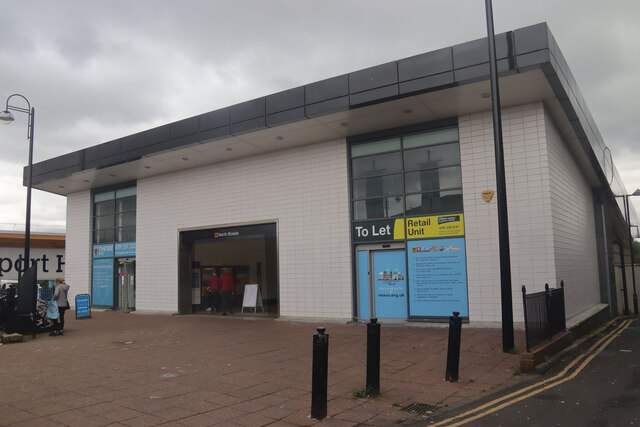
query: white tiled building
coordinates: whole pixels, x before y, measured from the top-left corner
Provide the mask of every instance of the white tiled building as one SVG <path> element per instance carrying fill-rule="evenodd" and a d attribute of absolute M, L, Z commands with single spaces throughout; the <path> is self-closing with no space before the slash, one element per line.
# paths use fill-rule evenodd
<path fill-rule="evenodd" d="M 203 290 L 210 274 L 230 269 L 235 281 L 236 307 L 283 318 L 347 321 L 375 317 L 388 321 L 441 321 L 456 310 L 473 325 L 500 325 L 502 309 L 497 204 L 497 195 L 487 201 L 482 194 L 496 189 L 496 172 L 486 38 L 317 82 L 152 129 L 34 165 L 34 187 L 67 196 L 66 277 L 74 292 L 91 294 L 96 307 L 185 314 L 206 309 L 210 295 Z M 622 311 L 612 269 L 620 260 L 619 249 L 613 242 L 627 240 L 625 223 L 615 196 L 625 192 L 605 146 L 546 23 L 497 36 L 509 224 L 513 317 L 516 324 L 523 322 L 521 285 L 534 292 L 565 283 L 566 317 L 602 310 L 610 315 Z M 247 285 L 257 284 L 258 296 L 247 302 Z"/>

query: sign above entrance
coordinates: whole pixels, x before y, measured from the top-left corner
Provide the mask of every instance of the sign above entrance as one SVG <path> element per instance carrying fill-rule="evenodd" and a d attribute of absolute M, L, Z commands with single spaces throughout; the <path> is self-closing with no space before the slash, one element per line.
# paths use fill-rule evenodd
<path fill-rule="evenodd" d="M 117 257 L 136 256 L 136 242 L 125 242 L 121 243 L 115 243 L 115 256 Z"/>
<path fill-rule="evenodd" d="M 445 237 L 464 236 L 464 227 L 463 214 L 454 214 L 420 217 L 406 218 L 406 234 L 408 239 Z"/>
<path fill-rule="evenodd" d="M 353 224 L 353 242 L 359 242 L 385 241 L 392 240 L 401 240 L 405 238 L 404 227 L 404 219 L 389 219 L 387 220 L 380 220 L 364 222 L 357 222 Z"/>

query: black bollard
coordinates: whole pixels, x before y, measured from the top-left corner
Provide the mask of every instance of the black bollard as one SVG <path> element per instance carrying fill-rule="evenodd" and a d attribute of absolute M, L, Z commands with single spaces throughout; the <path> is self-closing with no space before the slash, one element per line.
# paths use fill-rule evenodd
<path fill-rule="evenodd" d="M 454 316 L 449 318 L 449 330 L 448 347 L 446 371 L 445 376 L 445 380 L 452 382 L 458 381 L 459 366 L 461 339 L 461 328 L 462 322 L 458 312 L 453 312 Z"/>
<path fill-rule="evenodd" d="M 381 330 L 376 318 L 372 318 L 367 325 L 367 360 L 366 383 L 366 388 L 367 392 L 376 395 L 380 393 L 380 334 Z"/>
<path fill-rule="evenodd" d="M 328 351 L 329 335 L 324 333 L 326 328 L 318 327 L 317 330 L 318 333 L 313 335 L 313 350 L 312 373 L 312 391 L 311 414 L 311 418 L 320 420 L 326 417 L 327 413 L 327 395 L 328 373 Z"/>

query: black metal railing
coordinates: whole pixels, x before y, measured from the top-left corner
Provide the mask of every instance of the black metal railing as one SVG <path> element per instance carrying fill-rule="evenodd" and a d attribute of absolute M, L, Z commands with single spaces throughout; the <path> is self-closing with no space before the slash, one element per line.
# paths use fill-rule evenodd
<path fill-rule="evenodd" d="M 564 283 L 562 280 L 559 288 L 550 289 L 548 284 L 545 284 L 545 291 L 528 294 L 524 285 L 522 286 L 527 352 L 539 344 L 550 339 L 558 333 L 566 331 L 564 291 Z"/>

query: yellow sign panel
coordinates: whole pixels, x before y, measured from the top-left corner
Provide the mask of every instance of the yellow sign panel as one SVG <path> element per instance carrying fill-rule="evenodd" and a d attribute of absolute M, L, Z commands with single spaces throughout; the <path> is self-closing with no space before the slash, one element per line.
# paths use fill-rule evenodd
<path fill-rule="evenodd" d="M 443 215 L 408 218 L 406 220 L 406 239 L 428 238 L 462 236 L 464 235 L 464 227 L 463 214 L 450 214 L 448 215 Z"/>
<path fill-rule="evenodd" d="M 394 225 L 394 240 L 403 239 L 405 238 L 404 220 L 402 219 L 396 219 Z"/>

